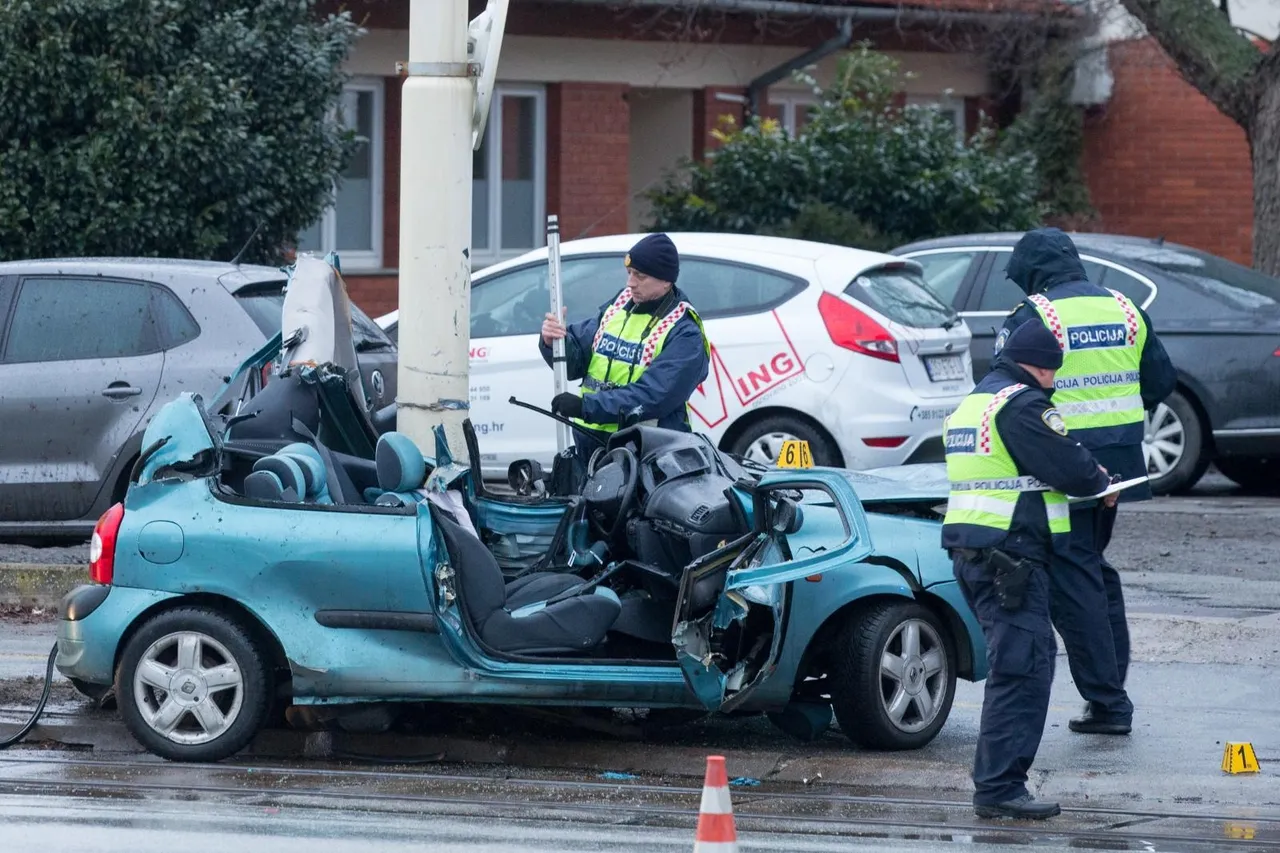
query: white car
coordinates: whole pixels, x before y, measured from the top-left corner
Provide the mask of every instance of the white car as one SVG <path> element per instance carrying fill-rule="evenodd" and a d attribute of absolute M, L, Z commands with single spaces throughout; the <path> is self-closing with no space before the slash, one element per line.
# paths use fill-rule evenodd
<path fill-rule="evenodd" d="M 712 349 L 710 374 L 689 401 L 693 429 L 708 435 L 723 449 L 765 463 L 774 463 L 785 439 L 807 439 L 816 464 L 862 469 L 943 460 L 942 421 L 973 387 L 969 328 L 924 283 L 918 263 L 890 255 L 792 239 L 716 233 L 672 233 L 682 261 L 678 284 L 703 318 Z M 553 395 L 552 372 L 540 356 L 536 338 L 549 307 L 546 248 L 474 272 L 471 299 L 470 417 L 481 440 L 485 478 L 504 478 L 510 462 L 529 457 L 549 466 L 556 450 L 554 421 L 508 403 L 510 397 L 545 407 Z M 570 321 L 586 318 L 611 301 L 625 284 L 624 255 L 643 234 L 629 234 L 570 241 L 561 246 L 563 296 Z M 399 338 L 395 311 L 377 320 L 393 339 Z"/>

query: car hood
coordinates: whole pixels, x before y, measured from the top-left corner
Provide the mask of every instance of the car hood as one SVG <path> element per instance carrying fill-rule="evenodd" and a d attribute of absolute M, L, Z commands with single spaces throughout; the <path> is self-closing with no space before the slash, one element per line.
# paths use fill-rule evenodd
<path fill-rule="evenodd" d="M 950 490 L 945 463 L 924 463 L 856 471 L 848 470 L 842 472 L 863 502 L 892 501 L 946 501 Z"/>

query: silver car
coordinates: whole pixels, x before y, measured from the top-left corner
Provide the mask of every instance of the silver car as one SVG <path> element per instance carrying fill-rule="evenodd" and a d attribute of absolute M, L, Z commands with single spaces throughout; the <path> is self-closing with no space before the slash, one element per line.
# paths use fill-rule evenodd
<path fill-rule="evenodd" d="M 211 399 L 225 381 L 227 373 L 279 331 L 286 274 L 278 268 L 199 261 L 152 259 L 70 259 L 0 263 L 0 535 L 88 535 L 99 516 L 122 495 L 151 414 L 182 391 L 196 391 Z M 395 400 L 396 345 L 365 315 L 353 306 L 353 330 L 366 394 L 373 408 Z"/>

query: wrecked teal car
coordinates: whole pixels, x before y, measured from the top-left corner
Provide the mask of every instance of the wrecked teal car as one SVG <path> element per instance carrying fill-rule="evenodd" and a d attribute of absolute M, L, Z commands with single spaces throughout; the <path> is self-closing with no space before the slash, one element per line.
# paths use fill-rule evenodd
<path fill-rule="evenodd" d="M 338 716 L 440 701 L 767 714 L 784 731 L 812 737 L 835 719 L 851 741 L 875 749 L 915 749 L 930 742 L 948 719 L 957 677 L 979 680 L 987 673 L 982 634 L 955 583 L 938 538 L 946 485 L 934 467 L 871 474 L 820 468 L 785 470 L 747 466 L 696 435 L 636 425 L 613 434 L 570 495 L 549 492 L 534 466 L 513 465 L 514 494 L 494 494 L 480 478 L 475 431 L 465 429 L 470 465 L 457 464 L 441 429 L 427 449 L 394 430 L 379 433 L 338 361 L 297 359 L 287 320 L 283 333 L 231 381 L 254 384 L 253 407 L 186 394 L 168 404 L 150 424 L 125 499 L 99 520 L 91 546 L 91 583 L 69 592 L 60 611 L 57 668 L 90 696 L 113 690 L 129 731 L 150 751 L 174 761 L 217 761 L 241 750 L 278 710 L 291 706 Z"/>

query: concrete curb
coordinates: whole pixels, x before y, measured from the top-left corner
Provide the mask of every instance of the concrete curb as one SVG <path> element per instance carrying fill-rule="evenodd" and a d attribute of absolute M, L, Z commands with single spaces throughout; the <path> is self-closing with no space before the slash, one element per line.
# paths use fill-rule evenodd
<path fill-rule="evenodd" d="M 56 608 L 65 594 L 77 585 L 88 582 L 88 568 L 83 564 L 74 564 L 0 563 L 0 605 L 11 605 L 49 609 Z"/>

